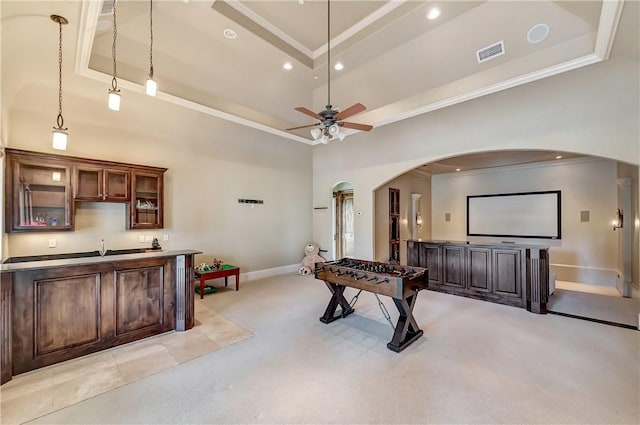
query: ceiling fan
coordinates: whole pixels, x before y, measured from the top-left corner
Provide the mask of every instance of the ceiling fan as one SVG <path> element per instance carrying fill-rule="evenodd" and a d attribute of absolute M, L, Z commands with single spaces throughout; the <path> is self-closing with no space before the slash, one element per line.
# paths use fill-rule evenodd
<path fill-rule="evenodd" d="M 319 120 L 319 122 L 314 124 L 290 128 L 287 129 L 288 131 L 313 127 L 318 127 L 311 130 L 311 134 L 315 141 L 322 137 L 321 141 L 326 144 L 332 138 L 337 137 L 342 141 L 346 135 L 341 130 L 341 128 L 347 128 L 365 131 L 369 131 L 374 127 L 370 125 L 343 121 L 342 120 L 363 111 L 367 108 L 359 102 L 343 110 L 336 109 L 331 105 L 330 96 L 331 92 L 330 79 L 331 58 L 330 53 L 330 0 L 327 3 L 328 16 L 327 35 L 327 76 L 328 98 L 325 110 L 316 113 L 305 107 L 297 107 L 293 109 Z"/>

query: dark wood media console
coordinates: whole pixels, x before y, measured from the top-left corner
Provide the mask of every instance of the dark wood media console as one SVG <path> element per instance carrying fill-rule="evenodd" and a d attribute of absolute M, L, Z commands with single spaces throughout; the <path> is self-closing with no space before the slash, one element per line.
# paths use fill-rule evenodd
<path fill-rule="evenodd" d="M 529 245 L 505 244 L 472 244 L 465 242 L 435 241 L 424 241 L 408 240 L 407 245 L 407 261 L 410 266 L 426 267 L 429 271 L 428 289 L 523 308 L 534 313 L 545 314 L 549 293 L 549 258 L 548 247 Z"/>

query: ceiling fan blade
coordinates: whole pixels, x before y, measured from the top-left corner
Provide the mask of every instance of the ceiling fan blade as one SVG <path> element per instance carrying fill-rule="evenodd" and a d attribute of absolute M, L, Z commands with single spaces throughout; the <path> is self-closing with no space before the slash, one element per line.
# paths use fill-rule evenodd
<path fill-rule="evenodd" d="M 306 128 L 318 126 L 322 123 L 317 123 L 315 124 L 307 125 L 291 128 L 287 128 L 286 131 L 296 130 Z"/>
<path fill-rule="evenodd" d="M 366 108 L 366 107 L 360 103 L 357 103 L 343 110 L 336 115 L 335 118 L 339 120 L 347 118 L 351 116 L 359 113 L 367 109 Z"/>
<path fill-rule="evenodd" d="M 312 117 L 316 119 L 323 120 L 323 117 L 320 115 L 304 107 L 297 107 L 293 109 Z"/>
<path fill-rule="evenodd" d="M 348 122 L 340 122 L 339 125 L 343 127 L 348 128 L 355 129 L 363 131 L 370 131 L 374 127 L 370 125 L 356 123 Z"/>

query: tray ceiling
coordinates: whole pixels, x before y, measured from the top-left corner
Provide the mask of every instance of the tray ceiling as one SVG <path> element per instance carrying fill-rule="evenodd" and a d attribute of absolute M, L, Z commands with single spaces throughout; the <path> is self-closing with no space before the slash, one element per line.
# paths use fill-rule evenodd
<path fill-rule="evenodd" d="M 541 1 L 335 1 L 331 3 L 331 104 L 343 109 L 359 101 L 368 109 L 349 120 L 380 126 L 463 101 L 607 59 L 623 4 L 617 1 Z M 299 105 L 320 112 L 327 102 L 327 4 L 323 1 L 154 1 L 154 69 L 160 92 L 158 98 L 313 145 L 308 129 L 286 133 L 285 128 L 314 123 L 312 119 L 294 110 Z M 124 88 L 142 92 L 149 65 L 149 1 L 118 0 L 117 6 L 118 50 L 118 75 Z M 110 3 L 84 2 L 82 9 L 83 30 L 80 34 L 77 70 L 90 77 L 110 81 L 112 36 Z M 504 42 L 505 54 L 479 64 L 475 56 L 478 50 L 500 41 Z M 537 24 L 547 24 L 549 35 L 537 44 L 527 41 L 528 31 Z M 425 16 L 434 7 L 441 9 L 440 17 L 431 21 Z M 237 35 L 235 39 L 225 38 L 224 30 L 233 30 Z M 345 64 L 342 72 L 332 69 L 336 61 Z M 282 69 L 285 62 L 292 63 L 292 70 Z"/>

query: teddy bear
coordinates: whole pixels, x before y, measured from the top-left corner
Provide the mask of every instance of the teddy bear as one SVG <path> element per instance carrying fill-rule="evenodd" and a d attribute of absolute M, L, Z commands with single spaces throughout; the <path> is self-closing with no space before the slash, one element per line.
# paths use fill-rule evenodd
<path fill-rule="evenodd" d="M 305 256 L 302 260 L 301 265 L 298 271 L 298 275 L 311 275 L 314 271 L 316 262 L 324 262 L 327 260 L 319 255 L 320 248 L 318 244 L 314 243 L 309 243 L 304 247 Z"/>

